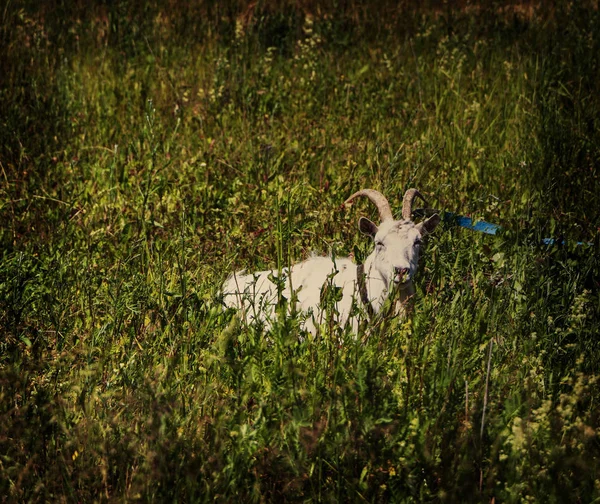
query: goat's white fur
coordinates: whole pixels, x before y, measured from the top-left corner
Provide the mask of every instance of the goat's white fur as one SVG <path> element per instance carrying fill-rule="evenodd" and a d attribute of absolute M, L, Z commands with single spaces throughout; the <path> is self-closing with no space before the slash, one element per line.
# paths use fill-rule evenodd
<path fill-rule="evenodd" d="M 382 220 L 379 227 L 363 216 L 359 222 L 359 230 L 373 238 L 375 247 L 364 263 L 365 282 L 368 299 L 375 314 L 380 311 L 387 297 L 395 291 L 398 295 L 398 307 L 402 310 L 407 301 L 414 293 L 413 279 L 416 274 L 422 237 L 433 231 L 441 219 L 437 214 L 416 225 L 410 218 L 411 208 L 415 195 L 422 196 L 414 189 L 406 192 L 402 220 L 393 219 L 386 199 L 378 192 L 371 190 L 359 191 L 348 199 L 347 204 L 356 196 L 367 196 L 378 206 Z M 296 309 L 302 313 L 303 328 L 312 333 L 316 333 L 317 328 L 324 320 L 320 305 L 323 287 L 329 283 L 341 290 L 341 297 L 336 306 L 339 315 L 338 322 L 342 327 L 349 323 L 356 332 L 359 322 L 356 316 L 351 316 L 355 302 L 364 308 L 359 291 L 357 275 L 357 266 L 351 259 L 314 256 L 281 271 L 282 279 L 285 283 L 281 287 L 281 295 L 289 300 L 296 294 Z M 238 272 L 230 276 L 223 287 L 225 305 L 241 310 L 247 321 L 261 320 L 270 328 L 278 301 L 278 287 L 272 280 L 280 276 L 279 270 L 268 270 L 250 274 Z"/>

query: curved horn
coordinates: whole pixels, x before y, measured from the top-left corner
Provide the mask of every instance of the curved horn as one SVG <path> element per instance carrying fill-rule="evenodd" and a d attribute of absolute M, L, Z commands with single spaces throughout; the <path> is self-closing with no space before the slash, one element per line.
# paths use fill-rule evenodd
<path fill-rule="evenodd" d="M 407 190 L 405 194 L 403 199 L 402 214 L 403 219 L 411 220 L 412 212 L 412 207 L 415 197 L 419 197 L 427 206 L 427 202 L 424 197 L 417 189 L 412 188 Z"/>
<path fill-rule="evenodd" d="M 344 204 L 349 204 L 356 198 L 360 196 L 364 196 L 368 198 L 377 206 L 379 213 L 381 221 L 385 221 L 389 219 L 393 219 L 393 217 L 390 205 L 388 201 L 383 194 L 375 190 L 371 189 L 364 189 L 356 192 L 347 199 Z"/>

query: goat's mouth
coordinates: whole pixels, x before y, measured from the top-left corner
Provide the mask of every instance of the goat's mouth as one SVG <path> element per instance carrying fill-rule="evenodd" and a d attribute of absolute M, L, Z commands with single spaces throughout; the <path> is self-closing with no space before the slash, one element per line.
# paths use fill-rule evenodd
<path fill-rule="evenodd" d="M 403 278 L 394 277 L 393 282 L 396 287 L 401 288 L 405 287 L 409 285 L 412 279 L 408 276 Z"/>

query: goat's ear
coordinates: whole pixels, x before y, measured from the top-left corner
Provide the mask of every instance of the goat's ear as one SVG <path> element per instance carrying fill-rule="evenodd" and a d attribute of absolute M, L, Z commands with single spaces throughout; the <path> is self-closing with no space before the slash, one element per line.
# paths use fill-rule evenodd
<path fill-rule="evenodd" d="M 417 227 L 422 234 L 429 234 L 433 232 L 441 220 L 440 216 L 436 213 L 424 221 L 417 225 Z"/>
<path fill-rule="evenodd" d="M 374 238 L 378 230 L 377 226 L 371 221 L 365 217 L 361 217 L 359 221 L 359 230 L 364 234 Z"/>

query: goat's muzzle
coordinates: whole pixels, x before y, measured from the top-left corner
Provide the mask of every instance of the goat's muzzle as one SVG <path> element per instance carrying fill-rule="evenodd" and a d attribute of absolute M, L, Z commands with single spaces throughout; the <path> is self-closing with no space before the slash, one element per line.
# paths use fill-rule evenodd
<path fill-rule="evenodd" d="M 394 267 L 394 282 L 398 285 L 404 285 L 410 281 L 410 272 L 409 268 L 401 267 Z"/>

